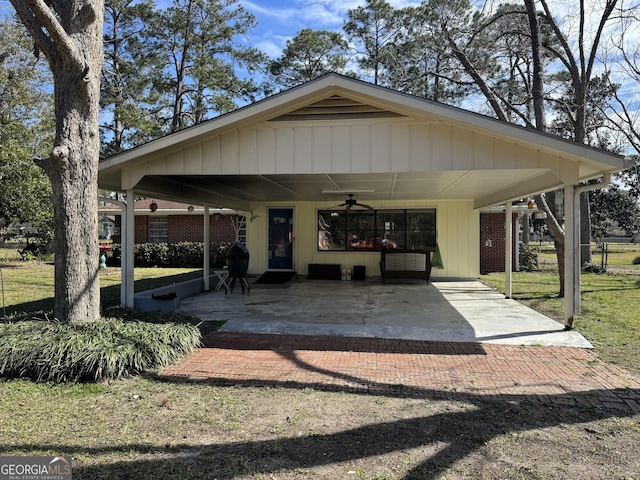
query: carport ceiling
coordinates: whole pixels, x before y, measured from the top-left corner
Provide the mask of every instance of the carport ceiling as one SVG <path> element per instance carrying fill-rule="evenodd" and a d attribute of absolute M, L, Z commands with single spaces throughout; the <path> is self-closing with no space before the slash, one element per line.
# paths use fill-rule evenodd
<path fill-rule="evenodd" d="M 158 195 L 163 189 L 169 198 L 180 191 L 180 198 L 201 201 L 222 196 L 244 202 L 342 201 L 351 192 L 358 200 L 369 201 L 436 199 L 467 199 L 478 200 L 504 190 L 521 189 L 526 193 L 528 185 L 535 184 L 545 171 L 537 169 L 524 170 L 493 170 L 359 174 L 311 174 L 289 175 L 182 175 L 150 176 L 143 178 L 136 188 L 138 192 L 148 191 Z"/>

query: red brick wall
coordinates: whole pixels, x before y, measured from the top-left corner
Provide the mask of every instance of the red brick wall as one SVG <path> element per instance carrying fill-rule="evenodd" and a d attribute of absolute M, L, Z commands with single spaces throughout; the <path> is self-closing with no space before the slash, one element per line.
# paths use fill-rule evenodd
<path fill-rule="evenodd" d="M 174 243 L 183 241 L 190 242 L 202 242 L 204 239 L 204 231 L 202 217 L 201 215 L 168 215 L 168 239 L 170 243 Z M 236 237 L 231 219 L 235 217 L 227 215 L 210 215 L 210 237 L 212 242 L 234 242 Z M 134 239 L 135 243 L 146 243 L 148 240 L 148 215 L 136 215 L 135 220 L 135 228 Z M 121 224 L 121 216 L 115 215 L 115 226 L 122 231 Z M 113 241 L 120 244 L 120 235 L 113 235 Z"/>
<path fill-rule="evenodd" d="M 505 272 L 505 250 L 506 246 L 504 230 L 505 226 L 505 217 L 504 213 L 480 213 L 480 269 L 481 273 L 497 272 Z M 517 245 L 515 234 L 517 226 L 517 214 L 514 213 L 512 223 L 512 235 L 513 241 L 512 258 L 512 262 L 515 262 L 515 249 Z"/>
<path fill-rule="evenodd" d="M 183 241 L 192 242 L 200 242 L 204 241 L 204 232 L 202 216 L 196 215 L 173 215 L 168 217 L 168 231 L 169 243 L 174 243 Z M 231 219 L 233 217 L 226 215 L 210 215 L 210 237 L 213 242 L 231 242 L 235 241 L 235 231 Z"/>
<path fill-rule="evenodd" d="M 148 216 L 135 216 L 135 224 L 134 243 L 146 243 L 148 240 Z"/>

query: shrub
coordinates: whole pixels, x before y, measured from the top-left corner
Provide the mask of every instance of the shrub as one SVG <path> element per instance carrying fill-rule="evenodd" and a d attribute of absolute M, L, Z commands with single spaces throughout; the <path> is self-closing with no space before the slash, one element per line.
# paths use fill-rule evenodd
<path fill-rule="evenodd" d="M 165 366 L 189 353 L 200 344 L 201 336 L 197 326 L 185 323 L 152 323 L 135 320 L 125 321 L 119 318 L 105 318 L 97 321 L 80 324 L 63 323 L 46 319 L 20 320 L 0 324 L 0 376 L 11 377 L 24 377 L 39 381 L 69 382 L 74 381 L 100 381 L 118 379 L 137 374 L 149 369 Z"/>
<path fill-rule="evenodd" d="M 140 267 L 201 267 L 203 262 L 204 248 L 204 242 L 178 242 L 169 244 L 165 243 L 151 243 L 135 244 L 134 249 L 134 265 Z M 226 261 L 225 254 L 231 243 L 225 242 L 212 242 L 210 248 L 210 266 L 215 267 L 223 267 Z M 121 244 L 113 244 L 111 249 L 106 252 L 108 266 L 120 266 L 121 260 Z"/>
<path fill-rule="evenodd" d="M 586 273 L 602 274 L 606 274 L 606 269 L 602 266 L 598 264 L 591 262 L 585 262 L 582 267 L 582 271 Z"/>
<path fill-rule="evenodd" d="M 539 248 L 531 244 L 521 245 L 520 256 L 520 267 L 521 271 L 538 271 L 538 262 Z"/>

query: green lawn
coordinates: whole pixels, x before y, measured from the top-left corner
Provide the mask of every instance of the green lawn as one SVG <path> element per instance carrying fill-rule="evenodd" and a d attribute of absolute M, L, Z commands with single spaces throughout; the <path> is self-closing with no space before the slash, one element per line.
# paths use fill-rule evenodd
<path fill-rule="evenodd" d="M 73 456 L 73 479 L 175 479 L 208 480 L 216 478 L 252 480 L 339 479 L 347 478 L 376 480 L 508 478 L 513 479 L 638 479 L 637 445 L 640 441 L 640 414 L 613 409 L 551 407 L 527 401 L 520 402 L 458 396 L 449 384 L 433 395 L 407 397 L 294 388 L 223 387 L 201 383 L 160 381 L 150 372 L 127 379 L 98 383 L 39 383 L 18 379 L 0 379 L 0 454 L 4 456 L 45 455 Z M 583 275 L 583 314 L 576 319 L 576 328 L 589 338 L 603 361 L 610 361 L 637 371 L 640 354 L 640 315 L 637 308 L 640 292 L 640 275 L 631 274 Z M 53 307 L 53 265 L 38 261 L 21 262 L 0 252 L 0 260 L 7 311 L 36 311 Z M 513 274 L 514 297 L 552 316 L 562 318 L 562 299 L 557 299 L 558 279 L 550 266 L 543 272 Z M 136 292 L 200 275 L 199 269 L 136 269 Z M 120 269 L 100 270 L 103 304 L 117 304 L 120 285 Z M 484 275 L 482 279 L 499 290 L 504 288 L 504 273 Z"/>
<path fill-rule="evenodd" d="M 38 261 L 21 261 L 15 258 L 18 254 L 11 256 L 15 249 L 6 249 L 0 249 L 0 262 L 2 298 L 0 298 L 0 315 L 10 315 L 16 313 L 44 311 L 49 311 L 53 309 L 54 281 L 54 267 L 52 262 Z M 134 290 L 138 292 L 188 280 L 202 275 L 202 270 L 197 268 L 135 268 Z M 101 301 L 103 309 L 118 305 L 120 298 L 120 268 L 110 268 L 99 271 L 101 290 Z M 99 259 L 96 255 L 96 266 Z"/>
<path fill-rule="evenodd" d="M 633 265 L 633 260 L 640 255 L 640 245 L 609 245 L 607 261 L 610 273 L 597 275 L 588 273 L 582 274 L 582 314 L 576 317 L 574 327 L 588 338 L 602 359 L 638 371 L 640 367 L 640 305 L 640 265 Z M 3 288 L 2 313 L 49 311 L 53 309 L 53 263 L 38 261 L 20 261 L 14 246 L 0 250 L 0 265 Z M 555 254 L 549 245 L 542 245 L 540 256 L 541 270 L 537 272 L 515 272 L 513 276 L 513 298 L 561 322 L 563 317 L 563 299 L 557 297 L 559 287 L 557 274 L 554 269 Z M 202 270 L 195 268 L 135 268 L 135 292 L 142 291 L 200 276 Z M 99 272 L 103 308 L 119 304 L 120 284 L 120 268 L 108 268 Z M 504 273 L 483 275 L 481 279 L 499 291 L 504 292 Z M 594 263 L 598 263 L 599 251 L 594 249 Z"/>
<path fill-rule="evenodd" d="M 581 289 L 582 313 L 575 318 L 574 328 L 583 334 L 594 346 L 595 350 L 603 360 L 637 371 L 640 370 L 640 294 L 640 265 L 633 265 L 633 260 L 640 255 L 640 245 L 609 245 L 607 261 L 609 271 L 605 274 L 582 273 L 581 278 Z M 543 246 L 540 257 L 542 269 L 537 272 L 514 272 L 512 283 L 513 298 L 559 321 L 563 321 L 563 298 L 558 298 L 559 284 L 557 272 L 553 267 L 555 253 L 547 246 Z M 500 292 L 504 292 L 504 273 L 493 273 L 482 277 L 484 281 Z M 600 264 L 600 250 L 593 250 L 593 263 Z"/>

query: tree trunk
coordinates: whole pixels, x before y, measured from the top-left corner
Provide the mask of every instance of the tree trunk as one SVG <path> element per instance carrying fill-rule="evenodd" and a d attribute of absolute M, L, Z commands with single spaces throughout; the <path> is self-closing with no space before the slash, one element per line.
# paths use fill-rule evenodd
<path fill-rule="evenodd" d="M 100 296 L 98 272 L 99 264 L 97 198 L 98 194 L 97 181 L 99 151 L 97 102 L 99 91 L 96 85 L 84 85 L 81 78 L 60 78 L 64 73 L 56 75 L 56 96 L 57 126 L 56 145 L 47 170 L 53 190 L 55 231 L 54 249 L 55 259 L 55 295 L 54 314 L 56 318 L 76 322 L 96 320 L 100 317 Z M 83 89 L 87 95 L 78 95 Z"/>
<path fill-rule="evenodd" d="M 559 291 L 558 295 L 560 298 L 564 297 L 565 288 L 564 279 L 565 261 L 564 257 L 565 239 L 564 230 L 558 220 L 558 211 L 556 197 L 556 192 L 549 192 L 544 195 L 536 195 L 534 198 L 539 209 L 546 213 L 545 224 L 554 239 L 554 244 L 556 252 L 559 280 Z"/>
<path fill-rule="evenodd" d="M 56 146 L 51 161 L 54 168 L 49 171 L 54 197 L 54 217 L 56 228 L 55 251 L 55 317 L 73 322 L 97 320 L 100 316 L 100 296 L 98 272 L 99 262 L 98 233 L 98 191 L 97 184 L 99 153 L 99 125 L 98 121 L 99 77 L 100 62 L 95 62 L 88 77 L 69 76 L 63 65 L 54 68 L 56 112 Z M 102 42 L 94 42 L 94 58 L 101 60 Z"/>
<path fill-rule="evenodd" d="M 80 322 L 97 320 L 100 316 L 100 294 L 98 272 L 99 267 L 97 178 L 99 155 L 99 130 L 98 115 L 100 88 L 100 75 L 103 56 L 103 2 L 99 0 L 73 0 L 51 4 L 10 0 L 20 18 L 28 29 L 38 48 L 46 56 L 53 74 L 56 122 L 56 135 L 52 155 L 41 163 L 51 180 L 53 194 L 55 231 L 54 245 L 55 265 L 55 293 L 54 316 L 61 321 Z"/>
<path fill-rule="evenodd" d="M 564 298 L 565 292 L 565 283 L 564 279 L 565 265 L 564 258 L 565 246 L 564 237 L 561 238 L 562 241 L 554 240 L 554 244 L 556 251 L 557 258 L 558 264 L 558 271 L 560 286 L 558 295 L 560 298 Z"/>

